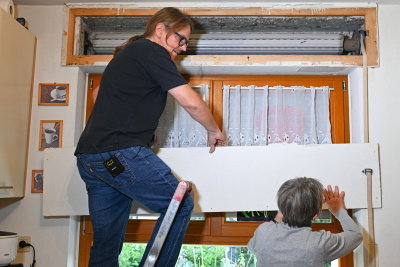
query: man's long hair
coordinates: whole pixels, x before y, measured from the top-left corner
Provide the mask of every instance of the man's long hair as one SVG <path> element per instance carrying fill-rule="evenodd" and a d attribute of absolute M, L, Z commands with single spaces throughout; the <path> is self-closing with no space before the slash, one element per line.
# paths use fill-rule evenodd
<path fill-rule="evenodd" d="M 114 57 L 124 48 L 131 43 L 139 39 L 151 37 L 155 32 L 156 27 L 158 23 L 163 23 L 168 30 L 166 37 L 166 39 L 175 32 L 176 32 L 189 25 L 192 32 L 194 26 L 193 21 L 186 15 L 182 13 L 179 9 L 171 7 L 167 7 L 160 10 L 153 15 L 147 24 L 145 30 L 143 34 L 134 36 L 127 40 L 122 46 L 116 47 L 113 53 Z"/>

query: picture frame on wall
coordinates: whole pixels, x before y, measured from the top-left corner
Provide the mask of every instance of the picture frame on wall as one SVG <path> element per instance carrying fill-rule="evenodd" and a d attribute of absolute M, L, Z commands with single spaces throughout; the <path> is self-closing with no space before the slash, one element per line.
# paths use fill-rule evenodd
<path fill-rule="evenodd" d="M 46 148 L 58 148 L 62 147 L 62 139 L 63 121 L 61 120 L 42 120 L 40 121 L 39 146 L 39 150 L 43 150 Z"/>
<path fill-rule="evenodd" d="M 39 86 L 39 90 L 38 105 L 68 105 L 69 93 L 69 84 L 60 84 L 52 83 L 54 84 L 44 83 L 40 83 Z"/>
<path fill-rule="evenodd" d="M 34 193 L 43 193 L 43 170 L 32 170 L 32 179 L 31 192 Z"/>

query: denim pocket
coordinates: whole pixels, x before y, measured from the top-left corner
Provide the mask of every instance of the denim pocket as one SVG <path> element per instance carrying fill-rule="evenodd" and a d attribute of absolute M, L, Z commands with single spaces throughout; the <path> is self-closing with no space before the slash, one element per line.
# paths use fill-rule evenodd
<path fill-rule="evenodd" d="M 115 155 L 117 159 L 118 159 L 125 169 L 125 170 L 116 177 L 113 177 L 108 171 L 103 164 L 103 162 L 88 162 L 87 165 L 90 170 L 97 178 L 113 187 L 118 188 L 126 188 L 136 180 L 136 178 L 132 172 L 121 152 L 117 152 Z"/>

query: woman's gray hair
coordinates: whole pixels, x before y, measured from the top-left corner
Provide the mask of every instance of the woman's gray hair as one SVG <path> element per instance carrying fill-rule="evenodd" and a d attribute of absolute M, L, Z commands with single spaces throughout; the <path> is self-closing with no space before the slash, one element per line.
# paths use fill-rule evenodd
<path fill-rule="evenodd" d="M 316 179 L 303 177 L 301 178 L 294 178 L 283 183 L 277 193 L 277 200 L 279 209 L 283 215 L 283 222 L 286 223 L 290 226 L 300 227 L 311 226 L 312 218 L 322 210 L 323 200 L 323 185 Z"/>

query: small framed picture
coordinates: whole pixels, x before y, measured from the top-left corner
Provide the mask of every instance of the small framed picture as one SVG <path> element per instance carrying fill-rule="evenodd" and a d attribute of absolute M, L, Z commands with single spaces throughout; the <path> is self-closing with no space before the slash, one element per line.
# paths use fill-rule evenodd
<path fill-rule="evenodd" d="M 68 105 L 69 91 L 69 84 L 46 84 L 43 83 L 39 84 L 39 90 L 38 105 Z"/>
<path fill-rule="evenodd" d="M 63 121 L 61 120 L 41 120 L 40 123 L 40 132 L 39 137 L 40 135 L 39 146 L 39 150 L 43 150 L 46 148 L 60 148 L 62 144 L 62 131 Z"/>
<path fill-rule="evenodd" d="M 43 170 L 32 170 L 32 181 L 31 192 L 34 193 L 43 193 Z"/>

